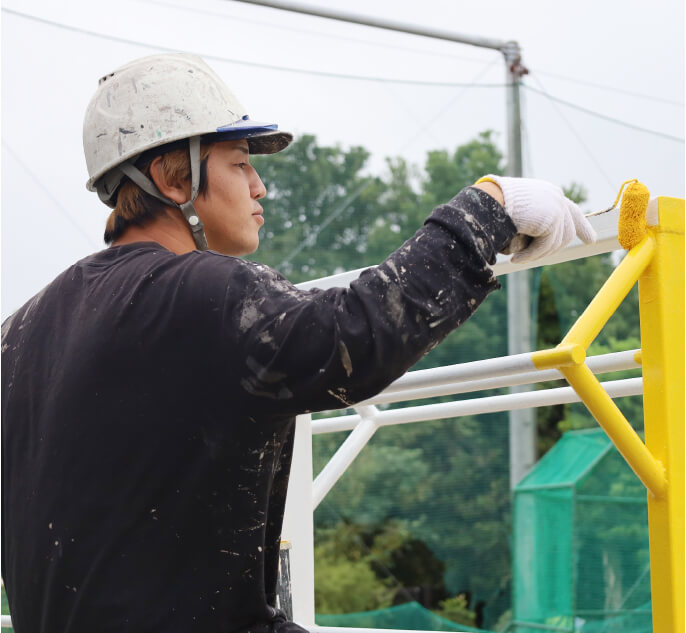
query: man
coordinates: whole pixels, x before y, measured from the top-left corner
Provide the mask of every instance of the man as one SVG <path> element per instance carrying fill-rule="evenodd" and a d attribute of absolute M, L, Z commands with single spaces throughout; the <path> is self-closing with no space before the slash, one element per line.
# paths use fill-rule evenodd
<path fill-rule="evenodd" d="M 289 632 L 302 630 L 274 607 L 279 543 L 292 449 L 295 414 L 338 407 L 370 397 L 394 380 L 463 321 L 498 284 L 488 266 L 518 232 L 536 237 L 520 258 L 539 256 L 560 247 L 575 235 L 592 242 L 594 233 L 580 212 L 555 186 L 536 181 L 490 177 L 434 210 L 423 227 L 397 251 L 346 288 L 301 292 L 270 268 L 235 258 L 257 249 L 265 187 L 250 162 L 250 154 L 282 151 L 292 138 L 272 125 L 254 122 L 222 82 L 198 57 L 171 53 L 137 60 L 102 78 L 84 119 L 84 144 L 91 188 L 113 209 L 104 235 L 109 248 L 77 262 L 5 322 L 2 335 L 3 375 L 3 574 L 16 632 Z"/>

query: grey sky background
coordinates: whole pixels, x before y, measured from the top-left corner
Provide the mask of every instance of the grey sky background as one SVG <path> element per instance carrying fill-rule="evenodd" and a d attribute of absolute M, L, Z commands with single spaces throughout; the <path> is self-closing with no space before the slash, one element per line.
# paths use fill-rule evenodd
<path fill-rule="evenodd" d="M 452 149 L 490 128 L 505 152 L 505 64 L 497 52 L 221 0 L 149 0 L 87 1 L 5 0 L 2 12 L 2 316 L 3 320 L 74 261 L 103 247 L 101 236 L 108 211 L 85 187 L 87 177 L 81 139 L 82 116 L 101 76 L 134 58 L 170 49 L 202 54 L 244 103 L 253 119 L 273 121 L 295 134 L 314 133 L 322 144 L 363 145 L 373 153 L 368 170 L 383 174 L 386 156 L 401 156 L 421 168 L 430 149 Z M 425 0 L 421 3 L 385 0 L 310 0 L 308 4 L 489 37 L 519 41 L 529 73 L 523 95 L 525 174 L 565 185 L 575 180 L 590 192 L 585 211 L 611 205 L 622 181 L 636 176 L 656 195 L 684 196 L 684 10 L 682 0 L 577 1 L 573 2 L 483 0 L 476 2 Z"/>

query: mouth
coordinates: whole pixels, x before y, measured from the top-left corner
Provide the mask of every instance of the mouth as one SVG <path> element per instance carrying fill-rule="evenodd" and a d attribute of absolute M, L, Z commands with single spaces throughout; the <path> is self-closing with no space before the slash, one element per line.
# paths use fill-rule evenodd
<path fill-rule="evenodd" d="M 254 211 L 252 215 L 260 226 L 264 225 L 265 219 L 264 221 L 263 214 L 263 210 L 264 209 L 260 208 L 255 211 Z"/>

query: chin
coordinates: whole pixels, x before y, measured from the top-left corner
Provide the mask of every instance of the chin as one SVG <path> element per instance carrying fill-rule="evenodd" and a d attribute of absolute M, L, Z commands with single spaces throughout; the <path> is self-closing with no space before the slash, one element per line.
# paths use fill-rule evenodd
<path fill-rule="evenodd" d="M 249 255 L 257 251 L 259 244 L 259 240 L 252 244 L 235 244 L 235 243 L 223 245 L 220 247 L 215 247 L 209 243 L 209 248 L 225 255 L 237 257 Z"/>

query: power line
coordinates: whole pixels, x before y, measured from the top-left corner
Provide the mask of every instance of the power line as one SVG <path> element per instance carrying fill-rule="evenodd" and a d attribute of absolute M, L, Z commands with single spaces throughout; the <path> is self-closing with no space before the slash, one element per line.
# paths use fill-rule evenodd
<path fill-rule="evenodd" d="M 143 3 L 167 7 L 183 11 L 252 24 L 263 25 L 292 32 L 318 36 L 322 36 L 322 32 L 250 18 L 230 16 L 224 13 L 177 4 L 160 0 L 137 0 Z M 539 70 L 529 67 L 529 70 L 538 74 L 574 83 L 629 96 L 663 103 L 684 108 L 684 102 L 677 101 L 597 83 L 551 72 Z M 437 57 L 456 59 L 473 63 L 477 63 L 483 60 L 472 57 L 428 50 L 388 43 L 382 43 L 369 39 L 348 36 L 335 33 L 327 33 L 326 37 L 390 49 L 399 50 Z"/>
<path fill-rule="evenodd" d="M 242 65 L 270 70 L 350 80 L 438 87 L 464 87 L 503 88 L 506 84 L 498 83 L 472 83 L 441 81 L 434 81 L 349 74 L 268 64 L 208 54 L 198 53 L 204 57 L 211 60 Z M 6 13 L 59 28 L 120 43 L 166 52 L 174 52 L 179 49 L 142 42 L 68 25 L 3 7 L 2 11 Z M 538 74 L 549 75 L 568 81 L 632 96 L 671 104 L 683 107 L 683 103 L 602 85 L 538 70 Z M 642 131 L 662 136 L 669 139 L 684 142 L 683 139 L 630 124 L 557 98 L 545 93 L 540 93 L 548 98 L 598 117 Z M 452 55 L 445 55 L 401 46 L 382 44 L 383 47 L 419 52 L 423 54 L 439 55 L 473 62 L 482 60 Z M 149 3 L 172 7 L 182 10 L 190 10 L 185 7 L 156 0 L 140 0 Z M 378 43 L 334 34 L 333 37 L 377 45 Z M 288 27 L 297 32 L 316 34 L 316 32 Z M 264 22 L 238 17 L 242 21 L 264 24 Z M 216 12 L 202 11 L 213 16 L 228 17 Z M 535 89 L 523 84 L 525 88 Z"/>
<path fill-rule="evenodd" d="M 677 101 L 627 90 L 576 78 L 540 70 L 529 68 L 532 73 L 547 76 L 569 82 L 592 87 L 610 92 L 613 92 L 633 97 L 669 104 L 683 108 L 684 102 Z"/>
<path fill-rule="evenodd" d="M 443 82 L 356 75 L 281 66 L 200 53 L 204 58 L 216 61 L 237 64 L 271 70 L 349 80 L 415 85 L 420 86 L 475 88 L 504 88 L 507 84 L 497 83 L 477 83 Z M 135 46 L 166 52 L 173 52 L 177 49 L 150 44 L 68 25 L 3 7 L 2 12 L 55 27 L 90 36 Z M 522 82 L 524 88 L 557 102 L 590 115 L 622 126 L 677 142 L 684 143 L 684 139 L 629 123 L 553 96 L 544 91 L 540 91 Z"/>
<path fill-rule="evenodd" d="M 625 127 L 677 142 L 683 143 L 685 139 L 654 130 L 623 121 L 570 102 L 551 95 L 545 91 L 537 89 L 523 82 L 522 85 L 525 89 L 543 96 L 552 101 L 583 112 L 591 116 Z"/>
<path fill-rule="evenodd" d="M 466 93 L 468 88 L 479 84 L 472 83 L 466 85 L 453 97 L 432 117 L 421 126 L 419 130 L 402 145 L 397 153 L 401 153 L 408 147 L 423 133 L 431 127 L 435 121 L 441 117 L 447 111 Z M 498 60 L 496 58 L 488 63 L 477 72 L 472 81 L 476 82 L 481 76 L 485 75 Z"/>
<path fill-rule="evenodd" d="M 415 85 L 420 86 L 445 87 L 503 88 L 506 84 L 496 83 L 474 84 L 455 82 L 416 80 L 412 79 L 381 77 L 336 73 L 332 72 L 275 65 L 225 57 L 202 53 L 195 53 L 209 60 L 236 64 L 270 70 L 348 80 Z M 142 42 L 68 25 L 3 7 L 2 12 L 62 29 L 107 40 L 164 52 L 178 52 L 179 48 L 171 48 Z"/>
<path fill-rule="evenodd" d="M 574 127 L 561 111 L 555 102 L 551 100 L 551 104 L 560 117 L 568 127 L 570 131 L 579 143 L 609 185 L 611 190 L 615 190 L 616 184 L 603 168 L 601 163 L 595 157 L 593 153 L 584 141 L 580 134 L 579 135 Z M 535 81 L 543 88 L 539 78 L 534 77 Z"/>
<path fill-rule="evenodd" d="M 320 233 L 335 219 L 348 209 L 353 202 L 374 182 L 374 179 L 369 179 L 363 183 L 354 191 L 336 206 L 314 232 L 295 247 L 277 267 L 279 270 L 284 268 L 297 255 L 305 248 L 314 245 Z M 401 153 L 408 147 L 451 107 L 455 104 L 457 100 L 465 94 L 467 88 L 465 87 L 449 100 L 447 104 L 436 113 L 436 114 L 423 124 L 415 134 L 407 139 L 397 151 L 397 153 Z M 475 76 L 474 81 L 484 74 L 495 64 L 497 60 L 492 60 L 479 70 Z"/>
<path fill-rule="evenodd" d="M 25 171 L 44 193 L 53 203 L 60 212 L 68 221 L 88 242 L 91 246 L 99 250 L 100 246 L 93 241 L 91 236 L 87 233 L 45 186 L 39 177 L 23 162 L 19 156 L 8 144 L 3 138 L 2 145 L 13 157 L 16 161 Z"/>
<path fill-rule="evenodd" d="M 303 249 L 314 245 L 320 233 L 335 219 L 348 209 L 353 202 L 368 188 L 374 179 L 370 179 L 360 185 L 355 190 L 339 203 L 318 227 L 289 253 L 283 261 L 278 265 L 277 270 L 285 268 L 295 256 L 299 254 Z"/>
<path fill-rule="evenodd" d="M 373 40 L 332 33 L 328 33 L 281 24 L 251 18 L 239 17 L 205 9 L 201 9 L 159 0 L 137 0 L 141 3 L 163 6 L 195 14 L 199 14 L 251 24 L 255 24 L 293 32 L 340 40 L 364 44 L 378 47 L 417 53 L 424 55 L 455 59 L 472 63 L 481 63 L 484 59 L 434 51 L 395 44 L 377 42 Z"/>

